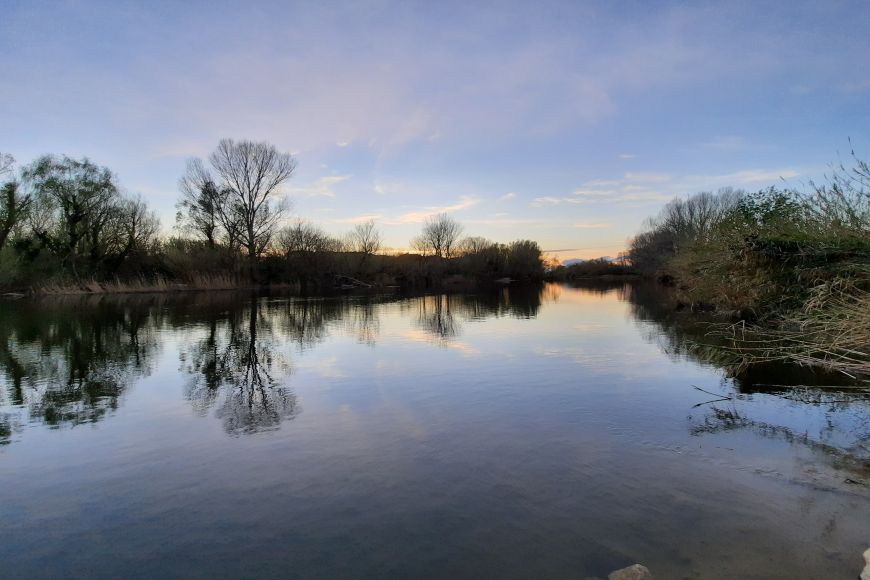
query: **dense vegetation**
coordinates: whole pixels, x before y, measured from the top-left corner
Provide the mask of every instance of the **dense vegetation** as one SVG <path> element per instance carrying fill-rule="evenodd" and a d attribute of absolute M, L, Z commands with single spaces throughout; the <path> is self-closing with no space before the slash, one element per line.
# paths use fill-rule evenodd
<path fill-rule="evenodd" d="M 547 277 L 553 281 L 570 282 L 593 278 L 619 278 L 636 276 L 637 272 L 626 255 L 621 255 L 616 259 L 600 258 L 580 261 L 566 265 L 556 265 L 549 270 Z"/>
<path fill-rule="evenodd" d="M 416 253 L 384 253 L 381 234 L 374 220 L 359 224 L 340 238 L 303 219 L 289 220 L 287 203 L 279 189 L 295 173 L 295 158 L 266 143 L 222 140 L 206 161 L 191 158 L 179 183 L 180 194 L 174 236 L 162 237 L 158 219 L 141 198 L 125 195 L 111 171 L 88 160 L 46 155 L 16 170 L 11 155 L 0 155 L 0 288 L 51 291 L 105 291 L 129 289 L 166 289 L 176 287 L 233 287 L 270 284 L 289 284 L 312 289 L 343 285 L 399 285 L 428 287 L 449 284 L 468 285 L 500 279 L 540 279 L 544 272 L 541 251 L 535 242 L 522 239 L 506 245 L 477 237 L 463 237 L 463 227 L 448 215 L 433 215 L 410 244 Z"/>
<path fill-rule="evenodd" d="M 630 244 L 629 255 L 635 269 L 675 285 L 684 303 L 695 309 L 726 311 L 742 322 L 739 326 L 719 327 L 717 332 L 733 336 L 732 348 L 750 361 L 784 359 L 805 363 L 826 365 L 851 374 L 870 374 L 870 181 L 870 165 L 856 158 L 852 167 L 838 166 L 824 184 L 809 183 L 809 192 L 772 188 L 753 193 L 722 190 L 716 194 L 703 193 L 670 202 Z"/>

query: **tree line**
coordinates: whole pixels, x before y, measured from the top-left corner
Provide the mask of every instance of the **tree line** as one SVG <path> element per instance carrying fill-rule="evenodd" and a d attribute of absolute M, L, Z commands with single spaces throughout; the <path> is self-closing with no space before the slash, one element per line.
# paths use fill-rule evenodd
<path fill-rule="evenodd" d="M 281 188 L 296 173 L 296 158 L 265 142 L 222 140 L 207 159 L 189 159 L 180 180 L 174 234 L 162 237 L 159 219 L 140 196 L 125 194 L 113 172 L 89 160 L 47 154 L 17 169 L 13 157 L 0 154 L 0 285 L 7 288 L 25 288 L 52 283 L 59 286 L 98 288 L 103 281 L 167 279 L 190 285 L 207 284 L 219 278 L 226 285 L 287 283 L 320 287 L 340 276 L 367 283 L 436 286 L 447 279 L 488 280 L 499 278 L 538 279 L 543 276 L 542 253 L 537 243 L 524 239 L 506 245 L 477 237 L 463 237 L 464 227 L 447 214 L 430 216 L 410 245 L 414 253 L 385 256 L 382 233 L 373 219 L 357 224 L 345 236 L 334 236 L 305 219 L 290 219 L 290 205 Z"/>

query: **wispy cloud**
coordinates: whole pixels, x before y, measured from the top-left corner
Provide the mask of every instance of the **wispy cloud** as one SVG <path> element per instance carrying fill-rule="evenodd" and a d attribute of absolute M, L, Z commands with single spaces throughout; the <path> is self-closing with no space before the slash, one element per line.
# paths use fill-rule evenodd
<path fill-rule="evenodd" d="M 753 169 L 741 170 L 736 172 L 717 175 L 691 175 L 686 177 L 686 181 L 701 183 L 719 183 L 725 185 L 729 184 L 734 185 L 746 185 L 773 184 L 779 181 L 798 177 L 802 174 L 799 170 L 792 168 L 783 168 L 779 169 Z"/>
<path fill-rule="evenodd" d="M 672 181 L 673 177 L 671 174 L 667 173 L 643 172 L 629 172 L 624 174 L 623 181 L 633 183 L 664 183 Z"/>
<path fill-rule="evenodd" d="M 509 192 L 499 197 L 499 201 L 507 201 L 513 199 L 517 197 L 517 194 L 514 192 Z"/>
<path fill-rule="evenodd" d="M 662 172 L 630 172 L 617 179 L 597 179 L 588 181 L 576 189 L 571 196 L 548 196 L 535 198 L 531 205 L 537 207 L 565 204 L 616 204 L 628 206 L 635 206 L 665 202 L 678 196 L 730 186 L 738 187 L 754 187 L 800 176 L 801 172 L 793 167 L 780 169 L 747 169 L 716 175 L 678 175 Z"/>
<path fill-rule="evenodd" d="M 612 227 L 612 225 L 608 223 L 597 223 L 595 222 L 591 223 L 585 222 L 581 222 L 583 223 L 578 223 L 574 224 L 574 227 L 580 229 L 608 229 Z"/>
<path fill-rule="evenodd" d="M 525 226 L 545 225 L 551 222 L 546 220 L 525 218 L 497 217 L 496 216 L 487 218 L 462 220 L 463 222 L 472 225 L 499 226 L 507 226 L 511 227 L 520 225 Z"/>
<path fill-rule="evenodd" d="M 333 188 L 340 183 L 344 182 L 351 178 L 351 175 L 332 175 L 320 177 L 312 183 L 304 186 L 292 187 L 286 190 L 287 195 L 303 197 L 335 197 L 335 192 Z"/>
<path fill-rule="evenodd" d="M 546 195 L 542 197 L 537 197 L 532 200 L 529 204 L 533 207 L 542 207 L 550 205 L 558 205 L 565 201 L 570 201 L 570 199 L 562 197 L 554 197 L 551 195 Z"/>
<path fill-rule="evenodd" d="M 382 223 L 393 225 L 421 223 L 438 214 L 458 212 L 473 207 L 479 203 L 479 198 L 472 196 L 462 196 L 459 202 L 451 205 L 443 206 L 430 206 L 417 210 L 404 213 L 394 218 L 385 218 Z"/>
<path fill-rule="evenodd" d="M 459 201 L 451 205 L 439 206 L 428 206 L 398 214 L 392 214 L 382 211 L 378 211 L 340 218 L 332 219 L 329 223 L 344 224 L 356 224 L 370 220 L 374 220 L 382 225 L 396 225 L 419 224 L 438 214 L 445 213 L 449 214 L 462 211 L 471 208 L 479 203 L 479 198 L 472 196 L 462 196 Z M 467 223 L 473 223 L 470 219 Z"/>
<path fill-rule="evenodd" d="M 372 213 L 370 214 L 364 214 L 342 218 L 338 218 L 330 220 L 330 223 L 341 224 L 357 224 L 364 223 L 371 220 L 378 221 L 384 216 L 381 214 Z"/>

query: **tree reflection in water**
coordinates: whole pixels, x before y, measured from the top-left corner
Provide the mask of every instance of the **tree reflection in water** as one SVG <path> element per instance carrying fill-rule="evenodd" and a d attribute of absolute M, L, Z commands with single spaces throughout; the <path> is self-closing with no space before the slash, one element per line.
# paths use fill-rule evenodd
<path fill-rule="evenodd" d="M 181 336 L 180 364 L 186 378 L 185 396 L 199 413 L 219 418 L 228 434 L 243 434 L 275 429 L 301 411 L 295 394 L 289 387 L 292 351 L 313 348 L 335 331 L 354 336 L 361 344 L 376 345 L 383 303 L 392 303 L 428 341 L 447 347 L 459 339 L 468 323 L 495 317 L 534 318 L 544 302 L 557 301 L 568 289 L 554 284 L 541 287 L 511 287 L 471 295 L 373 296 L 310 299 L 225 293 L 143 297 L 115 296 L 24 300 L 0 306 L 0 443 L 11 441 L 29 421 L 54 428 L 98 421 L 116 410 L 129 384 L 149 374 L 160 349 L 159 331 Z M 695 413 L 689 430 L 698 435 L 729 429 L 749 429 L 760 421 L 751 417 L 762 395 L 824 413 L 825 423 L 816 441 L 867 457 L 866 441 L 870 438 L 870 388 L 847 377 L 778 364 L 744 368 L 706 336 L 703 325 L 690 315 L 676 311 L 672 299 L 660 288 L 641 283 L 583 283 L 583 292 L 614 293 L 626 303 L 642 335 L 674 359 L 686 359 L 722 369 L 724 394 L 737 406 L 732 410 L 745 420 L 728 422 L 720 407 L 707 404 Z M 761 432 L 781 433 L 766 418 Z"/>
<path fill-rule="evenodd" d="M 147 300 L 122 301 L 106 297 L 70 298 L 47 301 L 20 301 L 12 308 L 0 308 L 0 373 L 7 388 L 0 393 L 0 403 L 14 411 L 4 413 L 0 419 L 0 442 L 8 441 L 25 420 L 42 423 L 53 428 L 96 422 L 116 409 L 126 387 L 133 379 L 149 375 L 157 344 L 155 333 L 155 302 Z"/>
<path fill-rule="evenodd" d="M 539 312 L 542 302 L 559 300 L 559 288 L 556 284 L 521 286 L 510 288 L 504 288 L 472 295 L 456 294 L 443 294 L 427 295 L 413 298 L 403 303 L 401 308 L 406 312 L 412 311 L 417 326 L 428 333 L 436 343 L 445 343 L 459 337 L 463 330 L 463 322 L 475 321 L 506 316 L 521 319 L 535 318 Z"/>
<path fill-rule="evenodd" d="M 454 314 L 451 302 L 451 295 L 436 295 L 424 296 L 414 300 L 416 307 L 416 323 L 438 341 L 448 341 L 457 337 L 462 329 L 461 325 Z M 454 297 L 452 302 L 459 302 L 458 297 Z"/>
<path fill-rule="evenodd" d="M 291 366 L 276 343 L 275 330 L 276 317 L 267 302 L 253 296 L 240 304 L 237 299 L 227 302 L 228 311 L 221 307 L 204 309 L 206 335 L 195 341 L 189 349 L 181 352 L 182 369 L 190 375 L 185 394 L 196 410 L 203 414 L 216 407 L 215 416 L 221 419 L 226 432 L 233 435 L 275 429 L 279 427 L 282 421 L 291 419 L 299 413 L 299 407 L 295 394 L 281 382 L 290 374 Z"/>

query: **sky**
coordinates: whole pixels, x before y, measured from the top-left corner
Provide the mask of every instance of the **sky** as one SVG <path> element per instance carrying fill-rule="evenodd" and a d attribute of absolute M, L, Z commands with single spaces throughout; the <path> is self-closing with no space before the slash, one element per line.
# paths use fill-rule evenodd
<path fill-rule="evenodd" d="M 125 192 L 142 195 L 160 215 L 166 233 L 173 232 L 179 178 L 189 157 L 206 158 L 221 138 L 264 140 L 297 157 L 298 169 L 282 192 L 292 203 L 292 217 L 308 219 L 336 235 L 367 219 L 376 219 L 389 248 L 404 250 L 429 216 L 445 211 L 464 225 L 466 233 L 505 242 L 520 238 L 537 240 L 548 254 L 563 259 L 617 254 L 648 217 L 673 197 L 726 187 L 756 190 L 775 184 L 804 188 L 854 152 L 868 160 L 870 153 L 870 2 L 736 1 L 372 2 L 165 2 L 1 0 L 0 5 L 0 150 L 25 163 L 44 153 L 85 156 L 115 172 Z"/>

